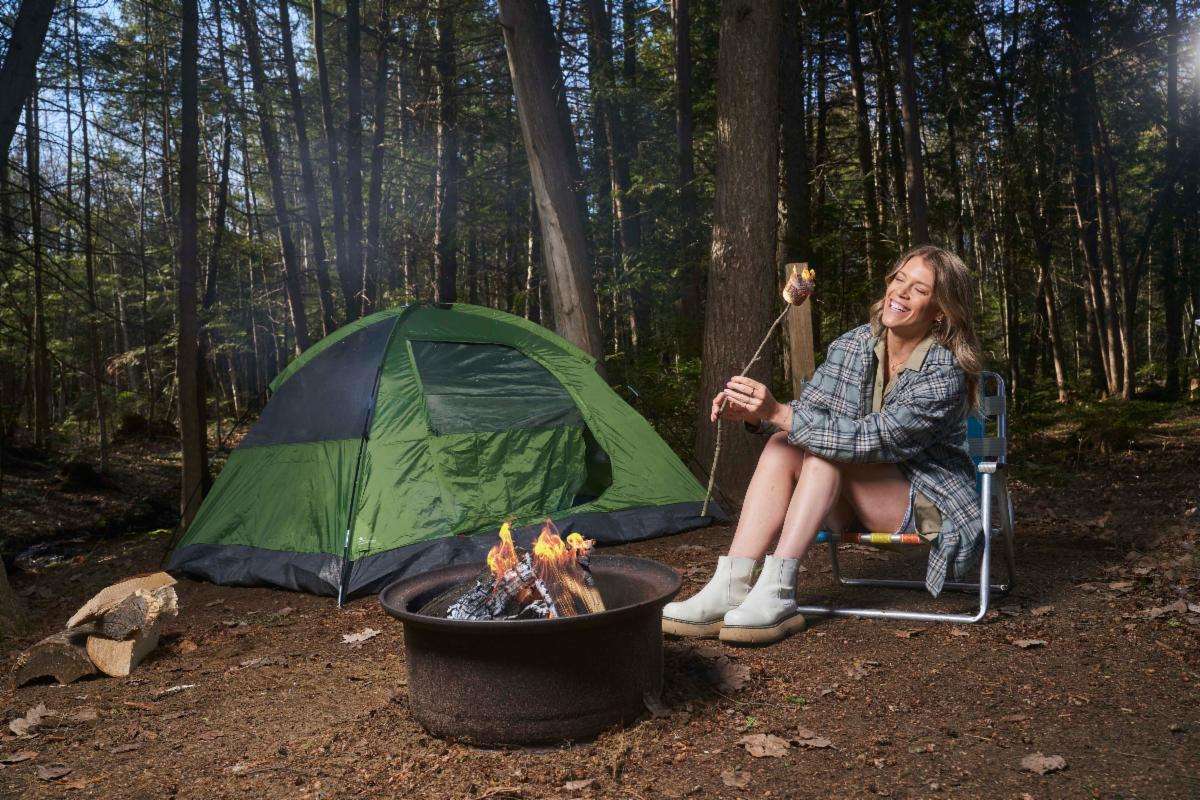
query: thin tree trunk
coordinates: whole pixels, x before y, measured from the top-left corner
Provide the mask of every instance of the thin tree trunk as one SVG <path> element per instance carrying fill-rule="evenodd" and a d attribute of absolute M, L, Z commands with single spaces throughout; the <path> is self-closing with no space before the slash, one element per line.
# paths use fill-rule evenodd
<path fill-rule="evenodd" d="M 1186 284 L 1179 273 L 1176 256 L 1176 240 L 1177 234 L 1174 179 L 1168 185 L 1159 236 L 1158 261 L 1160 284 L 1162 288 L 1165 327 L 1164 335 L 1165 391 L 1170 398 L 1179 396 L 1181 388 L 1180 372 L 1181 335 Z M 1167 172 L 1174 175 L 1179 159 L 1180 106 L 1178 86 L 1179 64 L 1179 40 L 1181 29 L 1178 18 L 1176 0 L 1165 0 L 1168 30 L 1167 49 L 1167 89 L 1166 164 Z"/>
<path fill-rule="evenodd" d="M 579 184 L 579 167 L 566 104 L 558 53 L 547 0 L 500 0 L 500 23 L 503 30 L 509 66 L 539 214 L 545 263 L 550 285 L 554 317 L 558 332 L 597 360 L 597 368 L 602 370 L 603 345 L 580 204 L 573 188 Z"/>
<path fill-rule="evenodd" d="M 304 108 L 297 72 L 289 7 L 289 0 L 279 0 L 280 29 L 283 54 L 293 121 L 296 131 L 298 155 L 300 164 L 302 192 L 310 235 L 312 260 L 315 268 L 322 319 L 323 334 L 327 335 L 338 327 L 330 277 L 328 271 L 324 237 Z"/>
<path fill-rule="evenodd" d="M 531 189 L 528 206 L 528 232 L 526 252 L 527 266 L 525 285 L 525 304 L 524 315 L 526 319 L 541 324 L 542 320 L 540 298 L 542 277 L 542 245 L 540 239 L 540 228 L 535 191 Z"/>
<path fill-rule="evenodd" d="M 391 23 L 388 14 L 388 3 L 384 0 L 380 7 L 373 108 L 373 125 L 371 141 L 371 164 L 368 193 L 366 267 L 378 292 L 384 276 L 384 253 L 381 244 L 381 222 L 383 199 L 383 170 L 385 159 L 384 141 L 386 130 L 387 96 Z M 372 298 L 373 306 L 379 304 L 379 294 Z"/>
<path fill-rule="evenodd" d="M 675 121 L 677 162 L 676 185 L 678 200 L 678 227 L 680 238 L 677 251 L 682 279 L 681 314 L 685 327 L 680 349 L 682 355 L 699 355 L 694 343 L 701 341 L 703 278 L 701 234 L 697 218 L 697 196 L 694 170 L 691 29 L 691 0 L 674 0 L 675 72 Z"/>
<path fill-rule="evenodd" d="M 46 449 L 49 441 L 51 381 L 46 329 L 41 206 L 40 131 L 36 73 L 25 110 L 25 132 L 29 197 L 31 258 L 34 276 L 34 294 L 33 327 L 34 332 L 33 379 L 34 430 L 35 446 L 40 450 Z"/>
<path fill-rule="evenodd" d="M 179 329 L 176 364 L 179 388 L 179 411 L 183 462 L 180 511 L 182 524 L 186 526 L 192 521 L 208 486 L 207 443 L 203 422 L 202 399 L 199 394 L 199 330 L 197 308 L 197 291 L 199 277 L 197 206 L 199 134 L 198 111 L 198 55 L 199 17 L 198 0 L 182 0 L 181 94 L 181 135 L 180 152 L 179 278 L 178 297 Z"/>
<path fill-rule="evenodd" d="M 358 316 L 373 312 L 374 288 L 364 267 L 363 251 L 362 123 L 361 36 L 360 0 L 347 0 L 344 24 L 348 114 L 346 124 L 347 165 L 346 190 L 347 229 L 346 234 L 348 268 L 356 278 L 356 284 L 359 288 Z"/>
<path fill-rule="evenodd" d="M 436 298 L 438 302 L 449 303 L 457 301 L 457 249 L 458 184 L 460 165 L 458 134 L 455 50 L 455 24 L 452 0 L 440 0 L 437 10 L 437 50 L 438 98 L 435 255 L 436 283 Z"/>
<path fill-rule="evenodd" d="M 917 102 L 915 85 L 912 20 L 912 0 L 897 0 L 897 21 L 899 33 L 900 63 L 900 77 L 907 171 L 908 204 L 913 246 L 929 243 L 928 217 L 920 129 L 920 110 Z"/>
<path fill-rule="evenodd" d="M 82 47 L 79 32 L 79 7 L 75 2 L 72 23 L 74 51 L 74 61 L 79 97 L 83 155 L 83 184 L 82 201 L 84 262 L 89 311 L 87 327 L 89 340 L 90 378 L 98 432 L 100 472 L 106 471 L 108 464 L 108 440 L 107 419 L 104 397 L 104 381 L 102 371 L 101 344 L 98 322 L 100 312 L 97 300 L 96 289 L 92 204 L 92 181 L 88 102 L 84 78 Z"/>
<path fill-rule="evenodd" d="M 267 163 L 273 203 L 285 270 L 285 286 L 295 332 L 297 353 L 303 352 L 310 344 L 304 305 L 302 281 L 289 219 L 280 150 L 271 107 L 271 100 L 266 81 L 256 19 L 246 0 L 237 0 L 239 12 L 246 42 L 247 55 L 250 63 L 252 83 L 257 104 L 262 144 Z"/>
<path fill-rule="evenodd" d="M 324 40 L 324 13 L 322 0 L 312 0 L 312 21 L 314 54 L 326 142 L 327 162 L 333 211 L 333 226 L 338 275 L 347 322 L 359 317 L 358 276 L 350 269 L 346 241 L 344 185 L 339 160 L 340 145 L 337 126 L 333 113 L 330 85 Z"/>
<path fill-rule="evenodd" d="M 873 283 L 874 277 L 882 267 L 883 257 L 879 207 L 876 192 L 871 138 L 862 64 L 857 9 L 857 0 L 844 0 L 846 20 L 846 39 L 851 76 L 851 83 L 855 106 L 857 149 L 863 195 L 866 233 L 866 270 L 868 281 Z"/>
<path fill-rule="evenodd" d="M 716 444 L 717 429 L 708 420 L 710 402 L 731 375 L 736 375 L 770 325 L 777 302 L 772 302 L 776 287 L 774 263 L 776 239 L 778 176 L 778 101 L 780 6 L 778 0 L 763 0 L 750 6 L 738 0 L 724 0 L 721 7 L 717 80 L 717 171 L 713 212 L 712 265 L 709 278 L 696 439 L 696 456 L 706 463 Z M 749 437 L 731 434 L 725 443 L 716 476 L 720 497 L 739 504 L 757 457 L 758 445 Z M 774 362 L 774 342 L 769 342 L 757 367 L 750 374 L 769 383 L 770 367 Z"/>

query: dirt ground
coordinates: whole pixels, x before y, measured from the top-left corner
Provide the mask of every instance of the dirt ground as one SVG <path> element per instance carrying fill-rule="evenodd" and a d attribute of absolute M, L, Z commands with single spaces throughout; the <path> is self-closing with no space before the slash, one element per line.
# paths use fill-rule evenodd
<path fill-rule="evenodd" d="M 329 599 L 274 590 L 227 588 L 187 581 L 178 585 L 182 612 L 156 652 L 128 679 L 88 679 L 72 685 L 0 688 L 0 797 L 191 798 L 551 798 L 808 797 L 1200 798 L 1200 514 L 1200 438 L 1196 408 L 1153 423 L 1126 450 L 1089 454 L 1065 431 L 1046 433 L 1013 484 L 1018 521 L 1018 585 L 980 625 L 964 626 L 817 620 L 803 633 L 767 649 L 735 649 L 715 643 L 667 642 L 663 711 L 579 745 L 533 750 L 480 749 L 430 738 L 414 721 L 408 708 L 402 629 L 368 596 L 339 611 Z M 165 537 L 134 533 L 90 542 L 82 557 L 38 575 L 12 575 L 38 623 L 22 646 L 56 629 L 92 592 L 128 574 L 157 567 Z M 667 562 L 685 574 L 684 594 L 701 586 L 731 530 L 714 528 L 619 549 Z M 922 573 L 921 558 L 851 548 L 843 553 L 845 565 L 864 574 Z M 970 598 L 860 592 L 844 596 L 871 603 L 968 609 Z M 806 559 L 801 593 L 814 596 L 830 593 L 827 552 L 817 550 Z M 7 723 L 42 702 L 56 714 L 19 739 Z M 341 636 L 369 627 L 381 633 L 353 649 Z M 1022 766 L 1025 757 L 1041 753 L 1044 766 L 1061 766 L 1041 775 Z M 758 743 L 779 754 L 756 757 L 748 751 Z M 17 648 L 0 655 L 11 665 Z"/>

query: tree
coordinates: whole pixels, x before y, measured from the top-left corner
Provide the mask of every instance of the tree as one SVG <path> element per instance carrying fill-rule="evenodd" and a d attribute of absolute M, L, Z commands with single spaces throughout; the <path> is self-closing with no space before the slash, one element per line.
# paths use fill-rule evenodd
<path fill-rule="evenodd" d="M 7 165 L 9 149 L 24 106 L 36 83 L 35 72 L 55 6 L 54 0 L 22 0 L 8 40 L 8 45 L 3 64 L 0 68 L 0 159 Z"/>
<path fill-rule="evenodd" d="M 846 41 L 855 109 L 857 149 L 864 207 L 867 249 L 866 254 L 867 275 L 870 281 L 882 267 L 883 257 L 880 212 L 876 191 L 876 178 L 871 149 L 871 138 L 861 57 L 856 0 L 844 0 L 846 19 Z"/>
<path fill-rule="evenodd" d="M 453 0 L 439 0 L 437 11 L 437 41 L 438 104 L 435 244 L 436 300 L 447 303 L 456 301 L 458 190 L 460 166 L 455 58 L 455 38 Z"/>
<path fill-rule="evenodd" d="M 546 0 L 500 0 L 500 20 L 536 200 L 542 240 L 543 258 L 550 286 L 552 306 L 557 332 L 596 359 L 602 372 L 603 346 L 580 205 L 575 189 L 579 184 L 579 168 L 566 104 L 555 36 Z"/>
<path fill-rule="evenodd" d="M 260 125 L 260 136 L 270 180 L 271 192 L 285 272 L 285 285 L 295 333 L 296 353 L 303 352 L 310 345 L 299 265 L 288 212 L 287 197 L 280 147 L 274 121 L 274 115 L 265 72 L 255 13 L 250 9 L 246 0 L 237 0 L 240 19 L 243 30 Z"/>
<path fill-rule="evenodd" d="M 912 0 L 897 0 L 897 22 L 899 31 L 901 95 L 907 169 L 907 195 L 913 246 L 929 243 L 928 216 L 921 139 L 921 117 L 916 95 L 914 68 L 912 12 Z"/>
<path fill-rule="evenodd" d="M 182 0 L 181 74 L 181 125 L 179 191 L 179 276 L 178 297 L 179 331 L 176 366 L 179 388 L 179 412 L 183 461 L 180 506 L 181 524 L 185 526 L 191 523 L 207 489 L 208 475 L 206 432 L 203 422 L 203 400 L 199 391 L 199 326 L 197 310 L 197 290 L 199 281 L 198 226 L 197 221 L 199 138 L 198 59 L 199 17 L 198 0 Z"/>
<path fill-rule="evenodd" d="M 712 262 L 708 282 L 696 446 L 697 457 L 706 462 L 715 445 L 715 428 L 708 420 L 711 398 L 737 373 L 767 331 L 774 314 L 777 180 L 778 172 L 778 111 L 780 0 L 722 0 L 720 20 L 720 43 L 717 72 L 717 170 L 713 212 Z M 755 464 L 758 447 L 748 436 L 731 435 L 724 445 L 716 482 L 726 500 L 739 501 Z M 752 375 L 768 381 L 775 347 L 770 343 Z"/>
<path fill-rule="evenodd" d="M 361 29 L 359 0 L 347 0 L 344 26 L 345 42 L 347 100 L 346 141 L 347 152 L 346 183 L 347 227 L 346 233 L 347 269 L 355 276 L 359 291 L 358 316 L 365 315 L 374 310 L 374 286 L 369 285 L 369 275 L 364 271 L 363 246 L 362 128 Z"/>

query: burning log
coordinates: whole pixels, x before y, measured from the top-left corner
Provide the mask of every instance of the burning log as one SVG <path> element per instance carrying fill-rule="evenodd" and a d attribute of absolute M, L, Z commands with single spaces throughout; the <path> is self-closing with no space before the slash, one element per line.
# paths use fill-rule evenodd
<path fill-rule="evenodd" d="M 492 620 L 546 619 L 604 611 L 604 604 L 588 568 L 588 555 L 594 543 L 577 533 L 570 534 L 565 543 L 548 520 L 531 551 L 518 550 L 513 542 L 510 525 L 506 522 L 500 529 L 500 541 L 488 554 L 487 567 L 465 591 L 460 587 L 426 605 L 424 613 L 441 614 L 450 619 Z"/>

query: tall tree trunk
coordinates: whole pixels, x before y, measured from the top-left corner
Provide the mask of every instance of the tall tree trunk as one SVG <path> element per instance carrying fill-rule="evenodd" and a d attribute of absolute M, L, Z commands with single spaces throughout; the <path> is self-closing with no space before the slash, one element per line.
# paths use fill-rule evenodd
<path fill-rule="evenodd" d="M 34 339 L 33 372 L 34 436 L 36 448 L 45 449 L 49 441 L 51 380 L 46 328 L 41 206 L 40 131 L 36 77 L 35 73 L 26 107 L 25 116 L 25 132 L 29 197 L 31 258 L 34 275 L 34 297 L 33 320 Z"/>
<path fill-rule="evenodd" d="M 333 113 L 330 85 L 324 40 L 324 13 L 322 0 L 312 0 L 312 21 L 314 54 L 326 142 L 327 164 L 333 212 L 333 225 L 338 275 L 347 322 L 359 317 L 358 277 L 350 269 L 345 238 L 345 207 L 343 178 L 339 162 L 340 145 L 337 126 Z"/>
<path fill-rule="evenodd" d="M 696 344 L 700 341 L 700 327 L 703 321 L 701 300 L 703 289 L 702 238 L 697 219 L 697 194 L 695 184 L 693 137 L 691 26 L 690 0 L 674 0 L 675 72 L 675 122 L 677 162 L 676 185 L 678 200 L 678 214 L 677 227 L 680 237 L 677 250 L 680 273 L 683 277 L 680 309 L 684 324 L 681 351 L 683 355 L 698 355 Z"/>
<path fill-rule="evenodd" d="M 0 68 L 0 159 L 7 163 L 9 156 L 9 149 L 21 116 L 22 108 L 33 91 L 36 84 L 36 64 L 41 54 L 55 5 L 54 0 L 21 0 L 12 28 L 3 64 Z"/>
<path fill-rule="evenodd" d="M 631 152 L 626 123 L 628 115 L 625 105 L 620 102 L 614 73 L 612 45 L 612 25 L 603 0 L 587 0 L 589 37 L 599 62 L 600 85 L 593 90 L 600 94 L 597 104 L 603 123 L 609 148 L 609 168 L 612 184 L 613 209 L 617 219 L 620 247 L 620 267 L 617 281 L 624 282 L 626 274 L 637 272 L 637 261 L 641 246 L 641 228 L 639 203 L 629 194 L 632 184 L 630 157 Z M 635 309 L 634 316 L 634 339 L 636 340 L 638 320 L 646 324 L 646 308 L 640 287 L 633 286 Z"/>
<path fill-rule="evenodd" d="M 862 64 L 857 7 L 857 0 L 844 0 L 846 20 L 846 39 L 851 76 L 851 83 L 855 106 L 857 149 L 863 195 L 866 233 L 866 269 L 868 281 L 873 283 L 875 275 L 882 269 L 883 253 L 879 208 L 876 192 L 871 138 Z"/>
<path fill-rule="evenodd" d="M 320 206 L 319 206 L 303 101 L 300 89 L 293 46 L 293 33 L 290 17 L 289 0 L 279 0 L 278 5 L 283 56 L 301 171 L 301 182 L 307 221 L 310 233 L 312 261 L 315 268 L 322 319 L 323 334 L 327 335 L 338 327 L 323 235 Z"/>
<path fill-rule="evenodd" d="M 526 252 L 527 266 L 525 285 L 525 302 L 524 315 L 526 319 L 541 324 L 542 318 L 540 301 L 543 266 L 541 262 L 542 250 L 536 196 L 536 191 L 531 189 L 528 206 L 528 232 Z"/>
<path fill-rule="evenodd" d="M 907 195 L 913 246 L 929 243 L 928 217 L 920 129 L 920 110 L 917 104 L 915 83 L 912 20 L 912 0 L 897 0 L 897 20 L 899 35 L 900 77 L 907 171 Z"/>
<path fill-rule="evenodd" d="M 460 164 L 458 133 L 455 50 L 455 20 L 452 0 L 440 0 L 437 11 L 437 48 L 438 100 L 435 254 L 435 267 L 437 276 L 436 297 L 438 302 L 448 303 L 456 301 L 458 191 Z"/>
<path fill-rule="evenodd" d="M 89 342 L 90 380 L 98 431 L 100 472 L 106 471 L 108 464 L 108 436 L 101 351 L 101 339 L 98 322 L 100 314 L 96 295 L 95 254 L 93 230 L 91 157 L 87 93 L 84 79 L 82 47 L 79 32 L 79 3 L 74 3 L 72 26 L 75 71 L 79 96 L 83 155 L 83 182 L 82 201 L 84 262 L 89 311 L 87 325 Z"/>
<path fill-rule="evenodd" d="M 500 19 L 534 189 L 541 230 L 545 265 L 549 279 L 554 317 L 558 332 L 597 360 L 597 368 L 603 371 L 603 345 L 581 210 L 574 188 L 579 185 L 579 167 L 568 114 L 556 41 L 547 0 L 500 0 Z"/>
<path fill-rule="evenodd" d="M 1175 215 L 1175 199 L 1174 178 L 1168 184 L 1161 225 L 1159 229 L 1158 266 L 1162 290 L 1165 327 L 1164 336 L 1165 390 L 1169 397 L 1178 397 L 1181 388 L 1180 371 L 1181 334 L 1186 286 L 1179 273 L 1176 256 L 1177 229 Z M 1181 28 L 1178 18 L 1176 0 L 1165 0 L 1168 30 L 1167 49 L 1167 88 L 1166 167 L 1169 174 L 1175 174 L 1179 158 L 1180 107 L 1178 85 L 1179 63 L 1179 39 Z"/>
<path fill-rule="evenodd" d="M 216 209 L 211 222 L 212 231 L 205 276 L 205 288 L 203 298 L 203 309 L 210 309 L 216 301 L 217 284 L 222 260 L 222 244 L 225 232 L 229 193 L 229 177 L 232 149 L 232 126 L 231 93 L 227 90 L 228 82 L 226 64 L 221 7 L 221 0 L 212 0 L 212 10 L 216 35 L 216 47 L 223 105 L 222 141 L 216 202 Z"/>
<path fill-rule="evenodd" d="M 285 270 L 285 286 L 293 323 L 297 353 L 303 352 L 310 344 L 304 305 L 301 276 L 287 208 L 287 194 L 284 182 L 281 156 L 264 68 L 256 17 L 246 0 L 236 0 L 244 34 L 260 125 L 260 135 L 267 165 L 275 214 Z"/>
<path fill-rule="evenodd" d="M 721 7 L 717 80 L 717 171 L 713 212 L 712 267 L 709 275 L 696 444 L 697 457 L 706 462 L 716 443 L 716 427 L 708 421 L 710 402 L 731 375 L 736 375 L 769 327 L 777 302 L 772 302 L 776 287 L 774 263 L 776 238 L 778 175 L 778 105 L 780 2 L 771 0 L 748 4 L 738 0 L 724 0 Z M 758 445 L 749 437 L 728 431 L 716 479 L 722 497 L 738 504 L 756 460 Z M 769 342 L 752 375 L 769 382 L 775 342 Z"/>
<path fill-rule="evenodd" d="M 380 286 L 384 275 L 384 254 L 381 242 L 381 223 L 383 200 L 383 169 L 385 161 L 384 140 L 386 129 L 388 74 L 391 31 L 388 3 L 384 0 L 380 7 L 376 69 L 374 81 L 373 120 L 371 143 L 371 164 L 368 193 L 366 269 L 372 273 L 374 285 Z M 378 295 L 372 302 L 378 305 Z"/>
<path fill-rule="evenodd" d="M 198 64 L 199 13 L 198 0 L 182 0 L 181 97 L 180 187 L 178 312 L 179 328 L 176 365 L 179 388 L 179 412 L 181 432 L 182 470 L 180 514 L 183 526 L 191 523 L 208 486 L 207 445 L 199 387 L 199 329 L 197 309 L 197 289 L 199 280 L 198 231 L 197 218 L 199 131 Z"/>
<path fill-rule="evenodd" d="M 346 186 L 347 227 L 346 234 L 348 268 L 356 278 L 359 294 L 358 315 L 365 315 L 372 312 L 375 291 L 371 277 L 364 269 L 363 248 L 362 129 L 361 29 L 359 0 L 347 0 L 344 25 L 347 84 L 347 102 L 348 114 L 346 124 L 347 165 Z"/>

